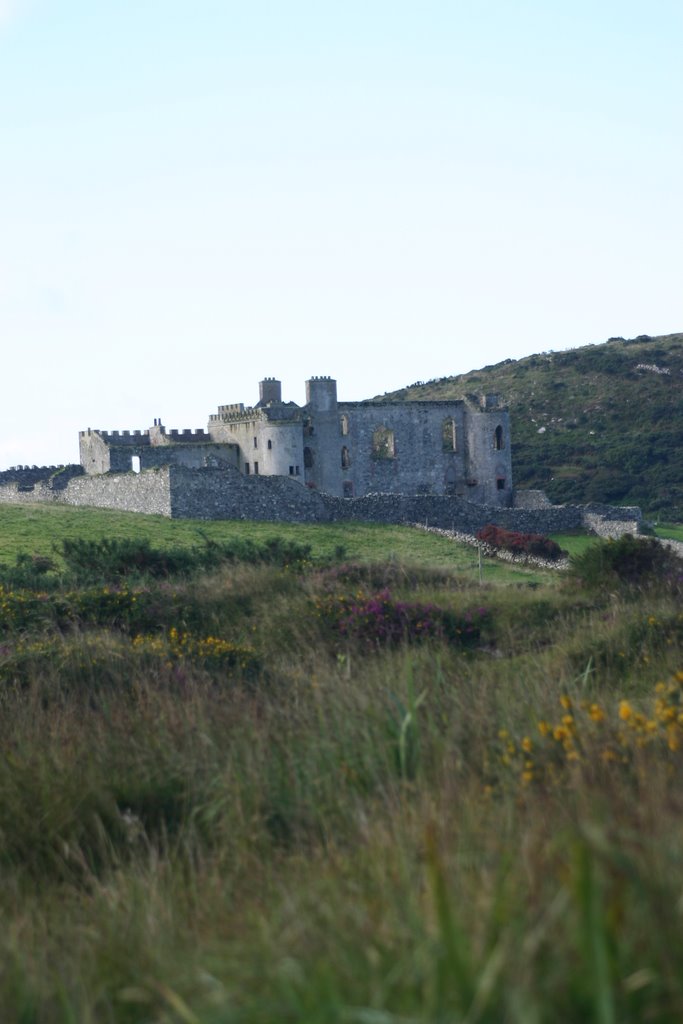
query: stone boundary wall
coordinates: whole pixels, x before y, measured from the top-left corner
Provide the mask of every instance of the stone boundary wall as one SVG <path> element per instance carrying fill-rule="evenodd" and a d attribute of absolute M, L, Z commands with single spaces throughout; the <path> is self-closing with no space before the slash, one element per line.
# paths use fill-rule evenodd
<path fill-rule="evenodd" d="M 59 503 L 162 515 L 175 518 L 260 520 L 278 522 L 342 522 L 349 521 L 423 525 L 472 535 L 489 523 L 513 530 L 544 534 L 587 528 L 604 537 L 638 532 L 642 516 L 638 507 L 620 508 L 595 504 L 506 508 L 476 504 L 455 496 L 378 494 L 346 499 L 315 491 L 288 477 L 245 476 L 231 467 L 194 469 L 178 466 L 168 466 L 137 472 L 82 475 L 81 467 L 67 467 L 66 472 L 41 478 L 35 483 L 0 483 L 0 503 Z"/>
<path fill-rule="evenodd" d="M 511 563 L 526 566 L 535 566 L 540 568 L 566 571 L 570 564 L 568 557 L 554 560 L 545 559 L 529 554 L 519 554 L 484 543 L 475 536 L 457 531 L 452 531 L 431 527 L 426 527 L 422 524 L 414 524 L 416 529 L 442 536 L 448 539 L 463 543 L 481 550 L 484 555 Z"/>
<path fill-rule="evenodd" d="M 322 522 L 329 521 L 323 495 L 307 488 L 295 480 L 279 476 L 246 476 L 233 469 L 204 468 L 198 471 L 182 467 L 170 467 L 170 499 L 171 515 L 175 518 L 191 518 L 207 520 L 226 519 L 292 522 Z"/>
<path fill-rule="evenodd" d="M 107 474 L 99 476 L 79 475 L 71 478 L 65 486 L 51 486 L 52 481 L 37 482 L 31 489 L 26 489 L 15 483 L 0 486 L 0 503 L 16 504 L 39 503 L 51 503 L 103 508 L 171 516 L 170 492 L 168 468 L 137 474 Z"/>
<path fill-rule="evenodd" d="M 147 471 L 143 473 L 105 474 L 97 477 L 85 476 L 72 480 L 58 500 L 64 503 L 76 506 L 87 506 L 125 511 L 171 516 L 170 488 L 168 467 Z"/>
<path fill-rule="evenodd" d="M 553 506 L 543 509 L 522 510 L 477 504 L 450 496 L 420 495 L 376 494 L 352 499 L 344 499 L 322 494 L 331 521 L 344 521 L 351 520 L 384 523 L 418 523 L 443 529 L 474 533 L 489 523 L 524 532 L 548 533 L 583 528 L 583 509 L 579 506 Z"/>
<path fill-rule="evenodd" d="M 584 527 L 590 529 L 600 537 L 608 539 L 617 539 L 624 534 L 638 535 L 639 531 L 640 519 L 618 519 L 595 512 L 587 511 L 584 515 Z M 618 510 L 624 513 L 626 509 Z"/>

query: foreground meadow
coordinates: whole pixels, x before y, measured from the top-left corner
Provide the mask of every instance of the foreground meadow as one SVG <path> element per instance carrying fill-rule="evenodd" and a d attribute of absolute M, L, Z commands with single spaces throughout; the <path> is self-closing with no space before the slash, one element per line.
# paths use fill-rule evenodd
<path fill-rule="evenodd" d="M 27 1022 L 295 1022 L 395 1024 L 410 1022 L 679 1021 L 683 1015 L 683 797 L 683 626 L 680 565 L 672 560 L 642 559 L 630 549 L 586 559 L 570 576 L 500 567 L 477 579 L 470 550 L 412 531 L 371 530 L 373 550 L 359 559 L 352 532 L 313 543 L 306 531 L 250 528 L 145 541 L 146 521 L 132 516 L 129 534 L 103 543 L 87 512 L 76 510 L 85 528 L 79 541 L 75 518 L 56 540 L 0 570 L 0 870 L 0 1020 Z"/>

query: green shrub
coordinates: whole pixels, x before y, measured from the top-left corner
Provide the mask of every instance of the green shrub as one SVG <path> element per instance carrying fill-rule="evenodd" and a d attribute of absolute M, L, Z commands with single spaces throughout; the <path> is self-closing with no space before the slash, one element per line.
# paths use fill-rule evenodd
<path fill-rule="evenodd" d="M 273 537 L 259 544 L 247 539 L 236 538 L 222 543 L 205 537 L 203 545 L 193 548 L 176 547 L 171 549 L 154 548 L 148 539 L 122 538 L 107 538 L 96 540 L 76 538 L 63 540 L 60 551 L 70 577 L 79 583 L 99 581 L 112 582 L 126 577 L 143 576 L 155 578 L 170 578 L 218 568 L 223 565 L 237 563 L 278 565 L 284 567 L 300 567 L 311 560 L 311 546 L 278 537 Z"/>
<path fill-rule="evenodd" d="M 570 570 L 574 578 L 584 586 L 594 590 L 621 588 L 650 588 L 656 586 L 679 590 L 683 582 L 683 561 L 654 538 L 637 538 L 631 535 L 625 535 L 616 540 L 609 539 L 592 545 L 583 552 L 570 558 Z"/>

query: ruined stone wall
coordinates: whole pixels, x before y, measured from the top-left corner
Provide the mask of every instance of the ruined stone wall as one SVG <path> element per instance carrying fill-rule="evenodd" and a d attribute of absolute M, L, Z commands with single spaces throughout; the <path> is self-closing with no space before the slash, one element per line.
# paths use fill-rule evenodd
<path fill-rule="evenodd" d="M 59 489 L 64 487 L 70 479 L 83 473 L 83 468 L 79 465 L 72 464 L 68 465 L 40 467 L 36 466 L 17 466 L 0 472 L 0 487 L 9 485 L 16 484 L 19 490 L 32 490 L 37 483 L 50 481 L 50 486 Z"/>
<path fill-rule="evenodd" d="M 102 474 L 108 472 L 111 467 L 110 451 L 109 446 L 98 432 L 89 429 L 79 433 L 79 452 L 80 462 L 86 473 L 91 474 Z"/>
<path fill-rule="evenodd" d="M 508 508 L 486 506 L 448 495 L 377 494 L 347 499 L 309 489 L 291 478 L 243 476 L 236 468 L 209 468 L 195 469 L 179 466 L 167 466 L 140 473 L 105 474 L 101 476 L 64 474 L 66 485 L 60 476 L 39 480 L 33 484 L 0 483 L 0 502 L 11 503 L 44 502 L 114 509 L 182 518 L 211 519 L 245 519 L 288 522 L 341 522 L 414 523 L 472 534 L 490 522 L 510 530 L 545 534 L 586 527 L 603 536 L 618 536 L 625 532 L 637 533 L 641 517 L 639 509 L 597 505 Z M 80 473 L 80 467 L 70 467 Z"/>
<path fill-rule="evenodd" d="M 581 528 L 583 524 L 583 509 L 579 506 L 557 506 L 546 509 L 520 510 L 487 506 L 448 496 L 377 494 L 345 500 L 322 494 L 329 519 L 333 521 L 355 521 L 385 523 L 419 523 L 444 529 L 475 533 L 485 525 L 493 523 L 507 529 L 525 532 L 549 533 Z"/>
<path fill-rule="evenodd" d="M 71 481 L 59 500 L 71 505 L 96 507 L 151 514 L 170 516 L 171 512 L 169 477 L 170 466 L 142 473 L 107 474 L 101 477 L 84 476 Z"/>
<path fill-rule="evenodd" d="M 467 459 L 470 482 L 470 500 L 491 505 L 510 506 L 513 496 L 509 415 L 506 410 L 493 408 L 480 411 L 473 407 L 473 403 L 468 403 L 466 422 L 467 430 Z"/>
<path fill-rule="evenodd" d="M 148 433 L 140 431 L 104 433 L 90 430 L 81 432 L 79 438 L 81 464 L 88 475 L 131 472 L 134 457 L 139 459 L 140 469 L 151 469 L 169 465 L 182 465 L 193 468 L 200 468 L 206 465 L 237 465 L 238 451 L 223 444 L 214 443 L 204 431 L 170 431 L 162 435 L 158 427 L 152 439 Z"/>
<path fill-rule="evenodd" d="M 279 476 L 263 477 L 245 476 L 236 471 L 212 470 L 208 469 L 197 472 L 173 466 L 170 472 L 170 501 L 173 517 L 203 519 L 243 519 L 290 522 L 321 522 L 329 519 L 322 495 L 308 489 L 295 480 Z"/>
<path fill-rule="evenodd" d="M 427 494 L 464 493 L 466 489 L 464 407 L 462 402 L 379 403 L 340 403 L 332 414 L 311 408 L 311 435 L 304 441 L 310 450 L 314 467 L 305 474 L 308 481 L 335 496 L 360 496 L 372 493 L 423 493 Z M 452 420 L 452 445 L 444 443 L 444 422 Z"/>

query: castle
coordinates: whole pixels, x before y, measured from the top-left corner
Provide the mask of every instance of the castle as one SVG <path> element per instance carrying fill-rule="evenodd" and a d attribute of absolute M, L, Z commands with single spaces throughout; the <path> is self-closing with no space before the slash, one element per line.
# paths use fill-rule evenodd
<path fill-rule="evenodd" d="M 109 431 L 88 429 L 79 433 L 80 465 L 15 468 L 0 473 L 0 503 L 57 503 L 201 520 L 230 519 L 321 523 L 350 521 L 421 524 L 472 534 L 489 522 L 517 530 L 546 533 L 585 527 L 608 537 L 639 530 L 641 510 L 595 506 L 552 506 L 542 492 L 513 490 L 509 417 L 496 396 L 469 396 L 453 401 L 386 402 L 381 400 L 339 403 L 334 379 L 314 376 L 306 384 L 305 405 L 282 401 L 280 381 L 270 377 L 260 382 L 259 402 L 251 408 L 240 404 L 220 406 L 204 429 L 168 430 L 158 418 L 148 430 Z"/>
<path fill-rule="evenodd" d="M 268 377 L 259 383 L 259 402 L 252 408 L 240 404 L 220 406 L 209 418 L 207 429 L 168 431 L 158 419 L 145 431 L 82 430 L 79 437 L 81 467 L 89 475 L 138 471 L 166 466 L 222 469 L 245 476 L 286 477 L 325 494 L 347 498 L 360 497 L 372 493 L 450 495 L 493 506 L 510 506 L 513 495 L 509 418 L 495 396 L 467 397 L 461 400 L 389 403 L 384 401 L 338 402 L 336 381 L 329 377 L 314 377 L 306 382 L 306 404 L 283 402 L 280 381 Z"/>

